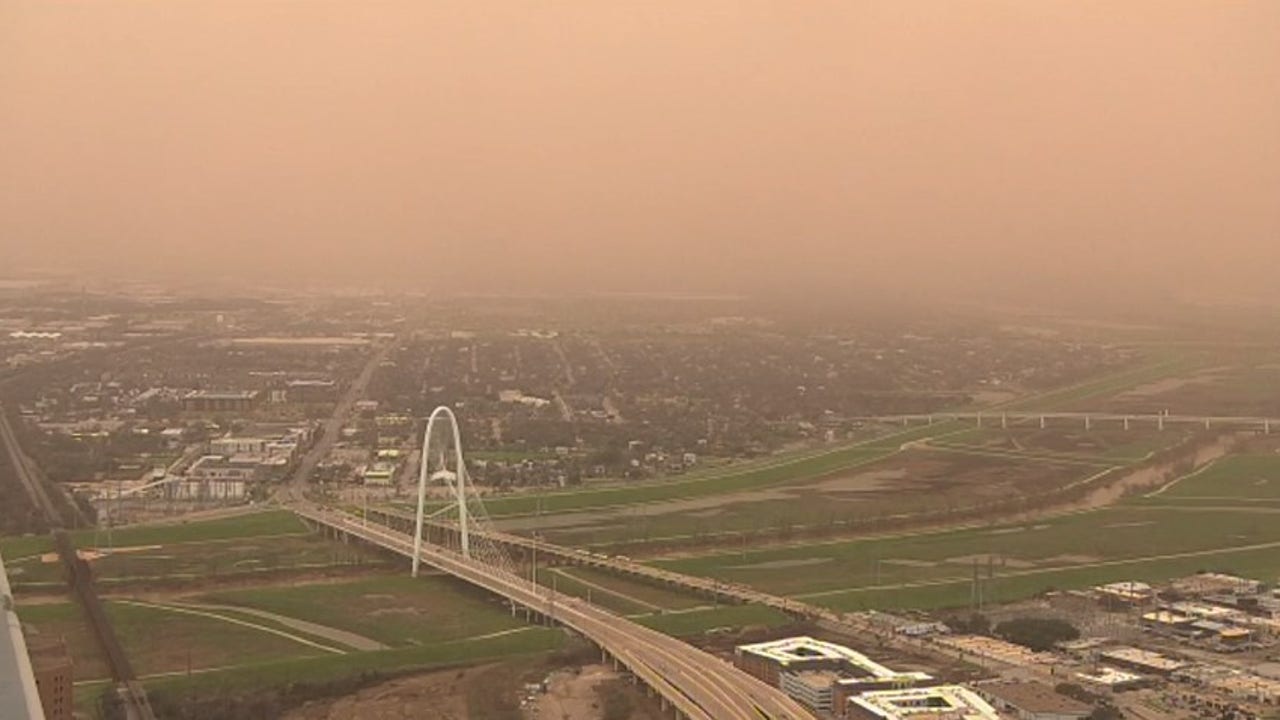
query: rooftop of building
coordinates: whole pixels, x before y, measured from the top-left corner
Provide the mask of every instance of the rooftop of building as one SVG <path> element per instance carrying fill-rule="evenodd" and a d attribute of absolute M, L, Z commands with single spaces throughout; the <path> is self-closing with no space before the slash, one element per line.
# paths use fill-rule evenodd
<path fill-rule="evenodd" d="M 225 400 L 250 400 L 255 399 L 260 395 L 260 391 L 256 390 L 226 390 L 222 391 L 204 390 L 193 390 L 184 395 L 183 398 L 198 399 Z"/>
<path fill-rule="evenodd" d="M 1083 680 L 1106 686 L 1116 686 L 1141 681 L 1143 677 L 1137 674 L 1106 667 L 1101 667 L 1094 673 L 1077 673 L 1076 676 Z"/>
<path fill-rule="evenodd" d="M 1122 581 L 1101 585 L 1094 587 L 1095 591 L 1107 594 L 1127 597 L 1132 596 L 1145 596 L 1153 594 L 1154 590 L 1152 586 L 1147 583 L 1136 581 Z"/>
<path fill-rule="evenodd" d="M 862 694 L 849 699 L 850 705 L 883 720 L 999 720 L 999 716 L 995 709 L 975 692 L 961 686 L 949 685 L 911 689 L 876 691 Z"/>
<path fill-rule="evenodd" d="M 1029 713 L 1059 713 L 1063 714 L 1082 713 L 1087 714 L 1092 710 L 1091 706 L 1062 694 L 1045 684 L 1034 682 L 996 681 L 978 686 L 978 692 Z"/>
<path fill-rule="evenodd" d="M 1107 650 L 1101 653 L 1101 657 L 1115 661 L 1120 661 L 1160 670 L 1171 671 L 1184 667 L 1185 663 L 1165 656 L 1155 652 L 1129 647 L 1120 647 Z"/>
<path fill-rule="evenodd" d="M 837 677 L 831 681 L 849 683 L 864 682 L 868 679 L 893 680 L 907 684 L 925 682 L 932 679 L 928 674 L 911 671 L 904 673 L 882 665 L 859 652 L 838 644 L 824 641 L 804 635 L 799 637 L 778 639 L 777 641 L 749 644 L 737 647 L 737 652 L 777 663 L 783 667 L 800 667 L 827 664 L 837 664 L 841 667 L 824 667 L 824 669 L 836 670 Z"/>
<path fill-rule="evenodd" d="M 827 690 L 840 678 L 839 674 L 833 671 L 817 670 L 806 670 L 792 674 L 798 681 L 817 691 Z"/>

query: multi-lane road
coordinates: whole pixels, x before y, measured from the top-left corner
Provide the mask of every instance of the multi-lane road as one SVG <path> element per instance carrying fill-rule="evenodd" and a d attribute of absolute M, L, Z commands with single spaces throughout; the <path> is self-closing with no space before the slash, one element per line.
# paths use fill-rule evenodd
<path fill-rule="evenodd" d="M 658 694 L 684 717 L 693 720 L 808 720 L 813 717 L 803 706 L 777 689 L 735 668 L 732 664 L 667 635 L 642 626 L 579 599 L 562 595 L 498 568 L 489 567 L 443 548 L 427 545 L 422 548 L 421 560 L 447 573 L 502 596 L 589 638 Z M 405 556 L 413 557 L 413 536 L 376 524 L 368 524 L 348 513 L 297 502 L 292 508 L 305 518 Z"/>
<path fill-rule="evenodd" d="M 339 438 L 343 424 L 347 421 L 356 402 L 363 398 L 374 373 L 395 345 L 389 342 L 378 348 L 374 348 L 361 371 L 344 392 L 337 403 L 330 417 L 325 423 L 317 440 L 305 453 L 287 482 L 281 485 L 277 491 L 277 500 L 301 500 L 312 475 L 318 465 L 328 454 Z"/>

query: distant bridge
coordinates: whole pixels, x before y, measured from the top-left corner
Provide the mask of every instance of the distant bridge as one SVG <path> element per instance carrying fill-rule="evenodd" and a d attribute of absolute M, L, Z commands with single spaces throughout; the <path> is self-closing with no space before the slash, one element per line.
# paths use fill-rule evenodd
<path fill-rule="evenodd" d="M 1012 425 L 1038 424 L 1039 428 L 1046 428 L 1050 423 L 1059 424 L 1068 422 L 1087 429 L 1100 424 L 1118 425 L 1126 429 L 1142 425 L 1162 430 L 1169 426 L 1198 426 L 1206 429 L 1219 428 L 1231 428 L 1260 431 L 1269 434 L 1273 428 L 1280 428 L 1280 418 L 1253 416 L 1192 415 L 1159 413 L 1069 412 L 1049 412 L 988 410 L 982 411 L 856 416 L 851 416 L 843 419 L 854 421 L 909 425 L 924 425 L 952 421 L 968 421 L 979 427 L 1008 427 Z"/>

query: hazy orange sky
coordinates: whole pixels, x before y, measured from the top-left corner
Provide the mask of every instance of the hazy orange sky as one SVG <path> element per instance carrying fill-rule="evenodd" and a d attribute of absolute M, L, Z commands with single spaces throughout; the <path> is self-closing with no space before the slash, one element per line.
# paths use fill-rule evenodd
<path fill-rule="evenodd" d="M 7 0 L 0 4 L 0 269 L 54 267 L 180 279 L 208 276 L 274 283 L 344 282 L 432 289 L 748 291 L 781 288 L 878 288 L 949 293 L 972 287 L 1067 290 L 1112 285 L 1208 294 L 1266 292 L 1280 279 L 1280 4 L 1277 0 L 733 1 L 611 2 L 607 0 L 91 0 Z"/>

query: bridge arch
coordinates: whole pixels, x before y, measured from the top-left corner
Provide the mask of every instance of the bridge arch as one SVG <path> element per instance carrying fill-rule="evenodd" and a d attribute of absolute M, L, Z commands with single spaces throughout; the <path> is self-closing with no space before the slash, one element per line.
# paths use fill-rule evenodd
<path fill-rule="evenodd" d="M 421 454 L 414 539 L 414 552 L 412 560 L 412 576 L 417 577 L 420 561 L 427 481 L 431 478 L 429 471 L 429 460 L 431 456 L 433 433 L 437 422 L 447 422 L 452 433 L 456 470 L 456 481 L 453 485 L 458 510 L 461 551 L 464 557 L 470 558 L 470 551 L 466 494 L 466 472 L 462 450 L 459 426 L 456 417 L 450 408 L 442 405 L 436 408 L 429 417 L 424 435 Z"/>

